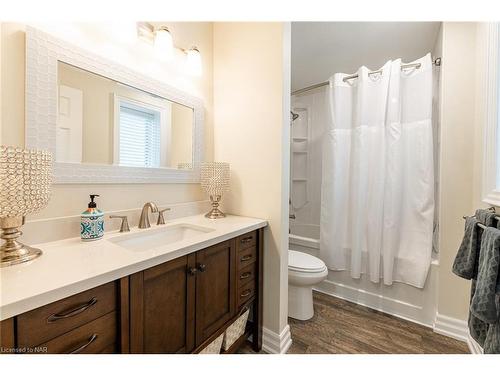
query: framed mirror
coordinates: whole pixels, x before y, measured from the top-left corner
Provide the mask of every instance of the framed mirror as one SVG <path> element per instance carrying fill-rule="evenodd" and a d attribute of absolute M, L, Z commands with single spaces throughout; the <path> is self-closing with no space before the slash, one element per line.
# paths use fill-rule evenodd
<path fill-rule="evenodd" d="M 199 182 L 199 165 L 203 149 L 203 105 L 201 100 L 167 85 L 69 44 L 39 30 L 29 27 L 26 32 L 26 146 L 31 148 L 48 149 L 54 154 L 54 178 L 56 183 L 146 183 Z"/>

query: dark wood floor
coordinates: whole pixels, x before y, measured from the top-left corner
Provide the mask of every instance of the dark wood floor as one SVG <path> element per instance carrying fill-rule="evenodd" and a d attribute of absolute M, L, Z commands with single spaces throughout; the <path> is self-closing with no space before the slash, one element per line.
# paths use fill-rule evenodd
<path fill-rule="evenodd" d="M 362 306 L 323 294 L 315 292 L 314 297 L 315 316 L 310 320 L 305 322 L 289 318 L 292 338 L 292 345 L 288 352 L 290 354 L 376 354 L 380 353 L 391 354 L 430 354 L 469 353 L 467 344 L 435 333 L 429 328 L 397 318 L 387 314 Z M 241 352 L 250 353 L 251 349 L 244 347 Z"/>

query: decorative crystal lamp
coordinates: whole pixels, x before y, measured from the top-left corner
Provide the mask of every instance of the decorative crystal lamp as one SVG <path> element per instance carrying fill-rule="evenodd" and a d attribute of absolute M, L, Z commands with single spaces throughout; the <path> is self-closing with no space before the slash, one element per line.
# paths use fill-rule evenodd
<path fill-rule="evenodd" d="M 0 246 L 0 266 L 3 267 L 29 261 L 41 255 L 41 250 L 25 245 L 16 240 L 23 234 L 18 228 L 24 224 L 25 216 L 43 209 L 48 203 L 50 196 L 50 191 L 52 164 L 52 155 L 47 151 L 42 151 L 4 146 L 0 146 L 0 227 L 2 231 L 0 238 L 5 241 Z"/>
<path fill-rule="evenodd" d="M 215 219 L 225 217 L 225 214 L 218 208 L 222 197 L 222 194 L 227 191 L 229 187 L 230 169 L 229 163 L 221 162 L 203 162 L 201 165 L 201 185 L 203 190 L 209 194 L 212 206 L 212 210 L 205 215 L 206 218 Z"/>

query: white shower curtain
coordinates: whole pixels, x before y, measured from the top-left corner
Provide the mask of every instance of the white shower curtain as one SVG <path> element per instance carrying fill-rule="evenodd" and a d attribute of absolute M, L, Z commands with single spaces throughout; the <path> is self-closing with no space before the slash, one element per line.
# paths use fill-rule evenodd
<path fill-rule="evenodd" d="M 320 255 L 331 270 L 349 270 L 352 278 L 360 278 L 362 273 L 368 274 L 371 281 L 378 283 L 382 277 L 385 284 L 391 285 L 395 280 L 423 288 L 431 260 L 434 200 L 433 146 L 432 135 L 432 64 L 430 54 L 414 62 L 420 63 L 422 67 L 401 70 L 402 60 L 388 61 L 381 69 L 381 74 L 369 75 L 367 67 L 361 67 L 357 72 L 359 78 L 343 81 L 347 74 L 336 74 L 330 79 L 329 94 L 331 118 L 323 149 Z"/>

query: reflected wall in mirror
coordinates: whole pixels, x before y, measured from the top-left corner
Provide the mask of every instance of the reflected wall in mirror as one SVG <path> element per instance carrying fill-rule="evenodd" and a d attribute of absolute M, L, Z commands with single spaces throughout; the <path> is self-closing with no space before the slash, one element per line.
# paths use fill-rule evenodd
<path fill-rule="evenodd" d="M 193 163 L 193 130 L 194 118 L 193 109 L 166 99 L 71 65 L 58 61 L 58 110 L 56 136 L 56 161 L 67 163 L 100 164 L 132 167 L 169 168 L 183 169 Z"/>

